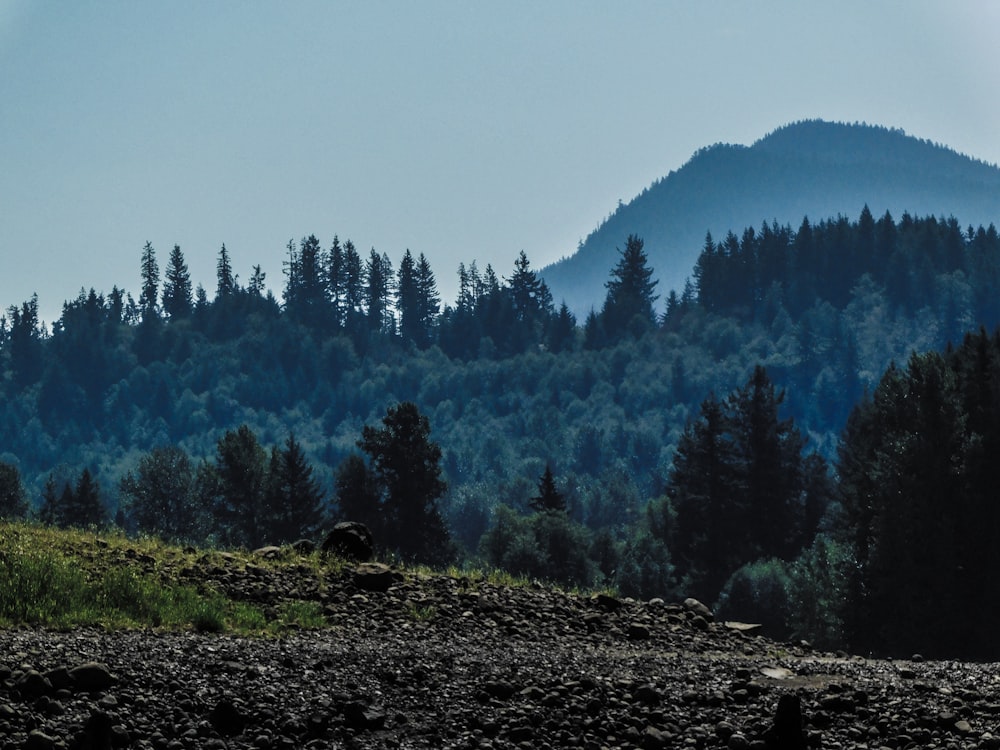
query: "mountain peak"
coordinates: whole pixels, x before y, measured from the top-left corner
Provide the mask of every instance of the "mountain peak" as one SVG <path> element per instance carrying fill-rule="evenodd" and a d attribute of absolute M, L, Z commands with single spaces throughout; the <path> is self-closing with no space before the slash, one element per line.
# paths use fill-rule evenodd
<path fill-rule="evenodd" d="M 650 264 L 664 294 L 671 289 L 680 290 L 691 273 L 707 231 L 717 238 L 771 221 L 797 226 L 805 216 L 816 221 L 839 215 L 856 216 L 866 204 L 874 214 L 953 215 L 964 224 L 990 224 L 1000 219 L 1000 169 L 940 145 L 907 135 L 902 129 L 805 119 L 774 130 L 749 146 L 720 144 L 700 149 L 679 169 L 658 180 L 631 201 L 622 205 L 588 236 L 576 253 L 541 271 L 556 300 L 565 300 L 579 317 L 603 304 L 604 283 L 628 234 L 643 237 Z"/>

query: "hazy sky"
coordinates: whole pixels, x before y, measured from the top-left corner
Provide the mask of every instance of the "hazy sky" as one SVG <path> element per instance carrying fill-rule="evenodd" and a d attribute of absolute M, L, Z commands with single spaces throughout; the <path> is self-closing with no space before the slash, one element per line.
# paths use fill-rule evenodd
<path fill-rule="evenodd" d="M 537 269 L 569 253 L 616 206 L 685 162 L 696 149 L 717 142 L 748 144 L 787 122 L 811 118 L 890 125 L 996 164 L 1000 161 L 1000 3 L 990 1 L 599 2 L 536 0 L 532 2 L 273 2 L 0 0 L 0 308 L 37 294 L 48 319 L 82 287 L 108 291 L 114 283 L 137 294 L 140 248 L 151 240 L 163 268 L 175 242 L 184 252 L 195 281 L 214 291 L 216 253 L 224 241 L 244 283 L 253 264 L 262 264 L 269 285 L 280 293 L 286 242 L 314 232 L 327 247 L 334 234 L 389 254 L 395 266 L 405 248 L 428 255 L 446 301 L 454 300 L 456 265 L 475 259 L 507 276 L 522 248 Z"/>

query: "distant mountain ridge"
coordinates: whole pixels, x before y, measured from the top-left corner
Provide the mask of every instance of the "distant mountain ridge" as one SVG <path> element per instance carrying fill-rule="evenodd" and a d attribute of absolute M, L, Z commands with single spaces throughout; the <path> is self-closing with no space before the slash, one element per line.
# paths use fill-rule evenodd
<path fill-rule="evenodd" d="M 576 253 L 541 270 L 557 304 L 564 299 L 579 318 L 601 307 L 605 294 L 604 284 L 629 233 L 642 236 L 662 301 L 671 288 L 680 291 L 692 270 L 708 231 L 717 242 L 730 231 L 740 235 L 746 227 L 759 228 L 763 221 L 798 226 L 805 216 L 813 222 L 841 215 L 856 217 L 866 203 L 874 214 L 955 216 L 963 226 L 1000 223 L 1000 168 L 933 143 L 885 127 L 810 120 L 781 127 L 749 146 L 718 144 L 697 151 L 685 165 L 657 181 L 627 204 L 622 204 L 582 242 Z"/>

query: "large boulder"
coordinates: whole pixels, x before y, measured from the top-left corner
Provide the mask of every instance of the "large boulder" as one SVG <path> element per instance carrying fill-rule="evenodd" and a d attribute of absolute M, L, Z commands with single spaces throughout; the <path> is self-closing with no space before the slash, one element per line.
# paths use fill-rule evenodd
<path fill-rule="evenodd" d="M 355 586 L 359 589 L 372 592 L 386 592 L 395 583 L 402 578 L 387 566 L 379 563 L 362 563 L 356 569 L 353 577 Z"/>
<path fill-rule="evenodd" d="M 359 562 L 366 562 L 372 559 L 374 555 L 374 538 L 367 526 L 358 522 L 342 522 L 335 525 L 323 542 L 321 549 L 326 554 L 333 554 L 351 560 Z"/>

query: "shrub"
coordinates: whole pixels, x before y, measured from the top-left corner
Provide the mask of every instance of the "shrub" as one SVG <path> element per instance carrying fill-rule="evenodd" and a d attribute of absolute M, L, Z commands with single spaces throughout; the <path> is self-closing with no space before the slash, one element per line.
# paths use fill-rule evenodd
<path fill-rule="evenodd" d="M 790 594 L 791 580 L 785 563 L 775 558 L 748 563 L 734 572 L 722 589 L 716 609 L 720 618 L 760 623 L 767 635 L 778 640 L 787 639 L 791 634 L 790 620 L 791 612 L 791 601 Z"/>

